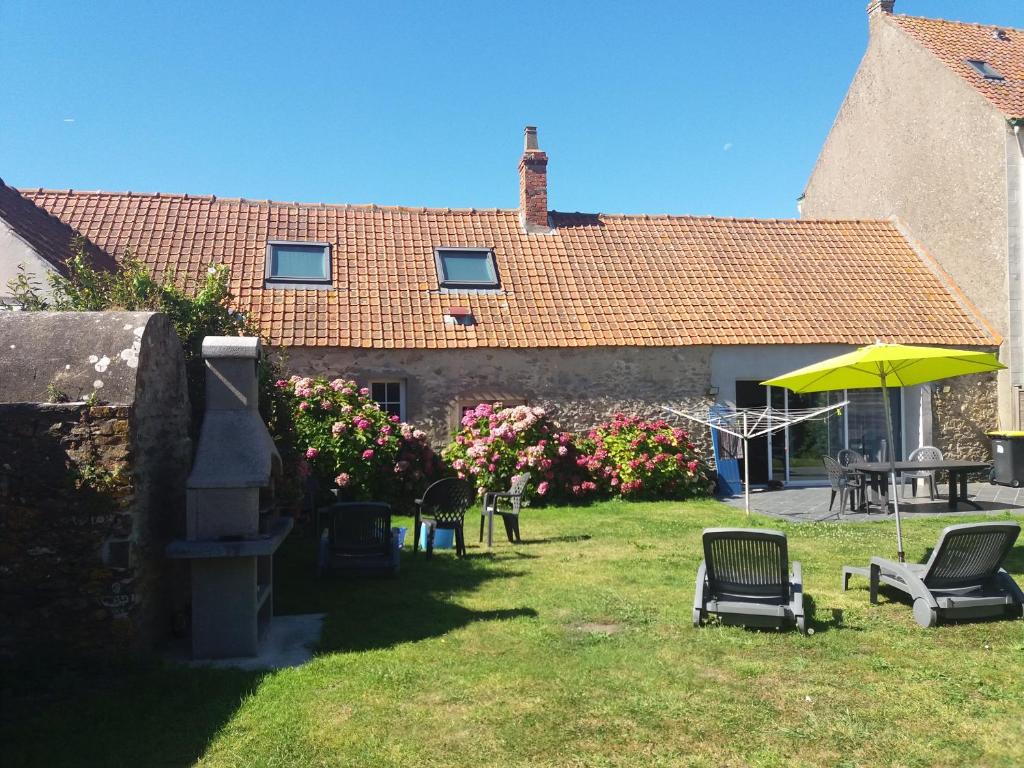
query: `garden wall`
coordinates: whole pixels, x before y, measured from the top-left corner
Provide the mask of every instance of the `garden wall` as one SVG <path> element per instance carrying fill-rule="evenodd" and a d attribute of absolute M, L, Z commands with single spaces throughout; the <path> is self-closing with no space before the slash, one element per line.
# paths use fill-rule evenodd
<path fill-rule="evenodd" d="M 167 632 L 170 579 L 163 553 L 164 544 L 183 526 L 184 485 L 190 461 L 189 406 L 180 342 L 166 316 L 150 313 L 40 313 L 6 312 L 0 314 L 0 502 L 0 658 L 7 659 L 53 653 L 107 655 L 148 649 Z"/>
<path fill-rule="evenodd" d="M 711 347 L 700 346 L 687 347 L 602 347 L 526 349 L 396 350 L 297 347 L 287 349 L 283 367 L 290 373 L 350 378 L 364 385 L 373 380 L 401 380 L 405 382 L 406 420 L 425 430 L 436 444 L 447 442 L 461 406 L 497 399 L 513 404 L 524 401 L 547 409 L 565 430 L 588 429 L 618 412 L 645 417 L 664 416 L 661 405 L 691 407 L 708 405 Z"/>

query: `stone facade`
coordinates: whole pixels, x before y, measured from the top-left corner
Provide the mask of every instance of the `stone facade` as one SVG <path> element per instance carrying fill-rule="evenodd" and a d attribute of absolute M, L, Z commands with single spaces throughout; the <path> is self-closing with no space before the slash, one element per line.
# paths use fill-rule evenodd
<path fill-rule="evenodd" d="M 663 416 L 662 406 L 689 407 L 709 404 L 711 347 L 700 346 L 687 347 L 600 347 L 509 349 L 490 348 L 459 350 L 383 350 L 340 348 L 293 347 L 285 351 L 284 366 L 292 374 L 350 377 L 364 385 L 377 380 L 403 381 L 406 398 L 405 419 L 428 432 L 435 443 L 446 443 L 463 406 L 497 398 L 509 404 L 526 403 L 547 408 L 564 428 L 574 430 L 587 429 L 619 412 L 652 417 Z"/>
<path fill-rule="evenodd" d="M 999 375 L 999 416 L 1003 427 L 1010 428 L 1017 418 L 1010 385 L 1021 382 L 1024 369 L 1019 332 L 1019 276 L 1008 253 L 1008 236 L 1017 218 L 1008 207 L 1008 194 L 1017 197 L 1008 186 L 1008 157 L 1018 150 L 1006 118 L 938 58 L 891 22 L 882 11 L 871 14 L 869 45 L 807 184 L 800 214 L 807 218 L 897 218 L 904 229 L 933 256 L 966 297 L 1005 339 L 999 355 L 1014 371 Z"/>
<path fill-rule="evenodd" d="M 933 444 L 949 456 L 971 461 L 991 461 L 991 442 L 986 433 L 998 428 L 998 400 L 995 374 L 983 374 L 941 381 L 934 384 L 932 396 L 932 428 Z"/>
<path fill-rule="evenodd" d="M 0 659 L 45 655 L 107 655 L 149 649 L 169 631 L 172 579 L 163 551 L 165 543 L 183 529 L 185 479 L 191 458 L 188 399 L 180 341 L 166 317 L 149 313 L 7 313 L 0 320 L 4 343 L 0 412 L 0 587 Z M 44 402 L 72 396 L 76 402 Z M 78 396 L 84 390 L 94 394 L 85 401 Z"/>

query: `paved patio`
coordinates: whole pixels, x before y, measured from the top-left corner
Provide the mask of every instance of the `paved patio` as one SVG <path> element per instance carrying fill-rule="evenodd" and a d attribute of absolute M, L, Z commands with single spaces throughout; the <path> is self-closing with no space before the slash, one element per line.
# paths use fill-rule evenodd
<path fill-rule="evenodd" d="M 968 487 L 968 497 L 982 508 L 980 512 L 969 505 L 961 503 L 956 511 L 949 510 L 946 498 L 947 486 L 939 484 L 938 490 L 941 497 L 934 502 L 929 499 L 922 487 L 918 489 L 920 495 L 915 499 L 900 497 L 900 513 L 905 517 L 930 516 L 951 517 L 1009 510 L 1024 514 L 1024 488 L 1012 488 L 982 483 L 971 483 Z M 788 520 L 810 522 L 826 519 L 836 521 L 836 510 L 829 512 L 830 487 L 793 487 L 774 491 L 755 489 L 751 491 L 751 510 L 764 514 Z M 888 516 L 873 506 L 870 513 L 845 511 L 841 517 L 842 521 L 882 520 Z M 727 503 L 743 509 L 744 500 L 742 495 L 722 499 Z M 890 501 L 889 512 L 891 516 L 892 506 Z M 838 507 L 838 496 L 835 503 Z"/>

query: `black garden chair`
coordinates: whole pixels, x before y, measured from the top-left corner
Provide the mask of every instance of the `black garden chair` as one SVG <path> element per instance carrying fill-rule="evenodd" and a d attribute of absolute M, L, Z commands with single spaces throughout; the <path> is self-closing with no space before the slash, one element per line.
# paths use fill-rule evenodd
<path fill-rule="evenodd" d="M 461 557 L 466 555 L 464 521 L 466 512 L 475 499 L 476 493 L 474 487 L 463 480 L 455 478 L 447 478 L 435 482 L 427 488 L 422 498 L 415 501 L 417 506 L 413 530 L 413 552 L 418 551 L 421 526 L 426 527 L 427 532 L 426 551 L 427 557 L 432 556 L 434 537 L 437 529 L 454 530 L 457 554 Z"/>

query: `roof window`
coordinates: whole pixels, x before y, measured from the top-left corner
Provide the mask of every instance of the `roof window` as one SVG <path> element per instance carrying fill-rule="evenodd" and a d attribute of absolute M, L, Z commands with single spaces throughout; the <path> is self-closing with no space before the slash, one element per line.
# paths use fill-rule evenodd
<path fill-rule="evenodd" d="M 289 287 L 318 287 L 329 286 L 331 282 L 330 245 L 326 243 L 294 242 L 288 241 L 270 241 L 267 246 L 266 263 L 266 283 Z"/>
<path fill-rule="evenodd" d="M 439 247 L 434 250 L 440 287 L 447 288 L 492 289 L 500 287 L 493 250 L 484 248 Z"/>
<path fill-rule="evenodd" d="M 987 62 L 982 60 L 968 59 L 967 62 L 972 68 L 986 79 L 994 81 L 1003 81 L 1004 77 Z"/>

